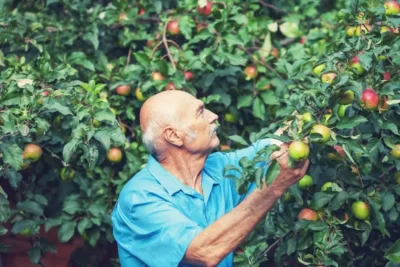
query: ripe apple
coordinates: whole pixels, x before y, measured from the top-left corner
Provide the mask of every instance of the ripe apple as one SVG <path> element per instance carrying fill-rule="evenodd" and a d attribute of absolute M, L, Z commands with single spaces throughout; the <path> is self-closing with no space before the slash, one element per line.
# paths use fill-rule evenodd
<path fill-rule="evenodd" d="M 382 112 L 386 112 L 388 110 L 389 106 L 387 102 L 387 97 L 385 96 L 381 96 L 379 99 L 379 111 Z"/>
<path fill-rule="evenodd" d="M 306 189 L 312 186 L 313 182 L 313 178 L 309 175 L 304 175 L 303 178 L 300 179 L 298 183 L 299 187 L 299 188 L 304 189 Z"/>
<path fill-rule="evenodd" d="M 232 123 L 236 123 L 238 120 L 238 116 L 236 114 L 230 113 L 226 113 L 224 116 L 226 122 Z"/>
<path fill-rule="evenodd" d="M 395 15 L 399 13 L 400 13 L 400 4 L 398 2 L 393 0 L 394 1 L 388 1 L 384 3 L 385 13 L 387 15 Z"/>
<path fill-rule="evenodd" d="M 185 81 L 192 81 L 193 79 L 193 73 L 189 71 L 185 71 L 184 73 L 184 77 Z"/>
<path fill-rule="evenodd" d="M 328 153 L 327 158 L 331 161 L 337 161 L 339 162 L 344 160 L 345 158 L 345 154 L 344 150 L 341 146 L 337 145 L 334 145 L 333 147 L 336 151 L 338 153 Z"/>
<path fill-rule="evenodd" d="M 308 122 L 312 121 L 312 114 L 309 112 L 307 112 L 302 115 L 302 119 L 304 122 Z"/>
<path fill-rule="evenodd" d="M 73 168 L 67 167 L 63 167 L 65 168 L 62 168 L 60 175 L 62 180 L 67 182 L 73 180 L 75 174 L 75 170 L 71 169 Z"/>
<path fill-rule="evenodd" d="M 360 98 L 361 103 L 361 106 L 365 109 L 369 110 L 373 110 L 377 108 L 379 103 L 379 98 L 377 93 L 371 88 L 366 88 L 362 93 L 361 100 Z"/>
<path fill-rule="evenodd" d="M 319 76 L 321 72 L 325 69 L 326 65 L 327 64 L 321 64 L 319 65 L 315 67 L 314 67 L 312 71 L 314 75 Z"/>
<path fill-rule="evenodd" d="M 290 144 L 289 149 L 289 154 L 292 159 L 296 161 L 300 161 L 305 160 L 308 156 L 310 151 L 308 145 L 301 141 L 294 141 Z"/>
<path fill-rule="evenodd" d="M 246 80 L 248 80 L 256 78 L 258 73 L 256 67 L 252 65 L 248 66 L 247 66 L 244 71 L 246 75 Z"/>
<path fill-rule="evenodd" d="M 387 26 L 381 26 L 380 31 L 381 35 L 382 34 L 386 32 L 390 33 L 388 34 L 393 34 L 394 32 L 393 28 L 391 28 Z"/>
<path fill-rule="evenodd" d="M 395 176 L 395 181 L 398 183 L 396 184 L 400 184 L 400 171 L 398 171 L 396 172 L 394 178 Z"/>
<path fill-rule="evenodd" d="M 336 73 L 325 73 L 321 75 L 321 80 L 323 83 L 327 83 L 332 84 L 337 75 Z"/>
<path fill-rule="evenodd" d="M 145 14 L 145 9 L 144 8 L 140 8 L 138 11 L 138 15 L 141 16 Z"/>
<path fill-rule="evenodd" d="M 173 82 L 169 82 L 166 87 L 165 90 L 176 90 L 176 88 Z"/>
<path fill-rule="evenodd" d="M 136 88 L 135 93 L 135 95 L 138 101 L 139 100 L 141 102 L 145 101 L 146 98 L 144 97 L 140 89 L 141 88 Z"/>
<path fill-rule="evenodd" d="M 356 69 L 357 73 L 361 75 L 362 74 L 364 73 L 364 70 L 360 63 L 359 58 L 360 57 L 356 56 L 351 59 L 350 67 Z"/>
<path fill-rule="evenodd" d="M 353 37 L 356 31 L 357 26 L 356 28 L 356 26 L 351 26 L 347 28 L 346 32 L 346 36 L 351 37 Z"/>
<path fill-rule="evenodd" d="M 130 85 L 119 85 L 121 86 L 117 86 L 116 91 L 117 94 L 122 96 L 126 96 L 130 94 L 131 89 Z"/>
<path fill-rule="evenodd" d="M 352 90 L 348 90 L 344 92 L 340 97 L 338 103 L 342 105 L 346 105 L 351 104 L 354 100 L 354 92 Z"/>
<path fill-rule="evenodd" d="M 39 160 L 40 159 L 42 155 L 42 151 L 41 147 L 35 144 L 27 144 L 24 149 L 23 154 L 23 159 L 27 159 L 31 161 L 31 162 L 35 162 Z"/>
<path fill-rule="evenodd" d="M 391 79 L 391 74 L 388 72 L 384 72 L 383 75 L 383 80 L 390 81 Z"/>
<path fill-rule="evenodd" d="M 303 208 L 298 215 L 298 220 L 302 220 L 303 219 L 305 220 L 316 221 L 318 220 L 318 216 L 316 212 L 313 210 L 307 208 Z"/>
<path fill-rule="evenodd" d="M 112 148 L 108 151 L 107 158 L 111 163 L 119 163 L 122 159 L 122 151 L 118 148 Z"/>
<path fill-rule="evenodd" d="M 152 75 L 152 80 L 155 81 L 159 81 L 164 80 L 164 79 L 163 75 L 159 72 L 153 72 Z"/>
<path fill-rule="evenodd" d="M 330 191 L 337 191 L 337 189 L 338 185 L 335 183 L 331 182 L 327 182 L 321 187 L 321 191 L 323 192 Z"/>
<path fill-rule="evenodd" d="M 168 32 L 172 35 L 179 35 L 180 33 L 179 24 L 178 20 L 173 20 L 168 23 L 167 28 Z"/>
<path fill-rule="evenodd" d="M 360 220 L 365 220 L 369 217 L 370 213 L 370 209 L 369 205 L 365 202 L 361 201 L 357 201 L 352 204 L 352 212 L 355 218 L 359 219 Z"/>
<path fill-rule="evenodd" d="M 393 148 L 391 152 L 392 156 L 396 159 L 400 159 L 400 144 L 399 144 L 394 145 L 398 148 L 397 149 Z"/>
<path fill-rule="evenodd" d="M 271 52 L 271 54 L 274 58 L 278 58 L 279 56 L 279 50 L 278 49 L 274 47 L 273 49 L 272 47 L 270 54 Z"/>
<path fill-rule="evenodd" d="M 197 10 L 199 14 L 205 16 L 209 16 L 211 14 L 212 8 L 212 2 L 207 1 L 207 4 L 203 7 L 198 6 Z"/>
<path fill-rule="evenodd" d="M 321 138 L 320 142 L 325 143 L 328 141 L 329 141 L 331 134 L 331 130 L 326 126 L 321 124 L 317 124 L 311 129 L 310 133 L 312 134 L 316 133 L 322 135 L 322 140 Z"/>

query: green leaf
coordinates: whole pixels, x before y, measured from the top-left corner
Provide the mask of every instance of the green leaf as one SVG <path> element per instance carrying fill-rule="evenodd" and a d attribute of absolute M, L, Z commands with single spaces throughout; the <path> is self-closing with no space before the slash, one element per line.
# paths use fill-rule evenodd
<path fill-rule="evenodd" d="M 350 129 L 355 127 L 363 123 L 368 122 L 368 119 L 362 116 L 357 116 L 349 118 L 350 117 L 342 118 L 336 126 L 336 128 L 341 130 L 344 129 Z"/>
<path fill-rule="evenodd" d="M 249 145 L 246 140 L 242 137 L 237 135 L 231 135 L 233 136 L 229 136 L 228 138 L 233 141 L 237 143 L 245 146 L 249 146 Z"/>
<path fill-rule="evenodd" d="M 399 135 L 398 129 L 396 125 L 396 124 L 389 122 L 384 122 L 381 127 L 383 128 L 381 129 L 384 129 L 392 131 L 394 134 Z"/>
<path fill-rule="evenodd" d="M 39 246 L 35 246 L 29 249 L 31 250 L 28 251 L 28 255 L 32 263 L 37 264 L 40 262 L 41 256 L 41 250 Z"/>
<path fill-rule="evenodd" d="M 75 221 L 66 221 L 64 222 L 63 222 L 59 230 L 58 235 L 60 242 L 64 243 L 69 241 L 73 236 L 75 231 L 76 223 Z"/>
<path fill-rule="evenodd" d="M 317 192 L 313 195 L 310 206 L 312 210 L 319 210 L 326 206 L 332 199 L 335 195 L 333 193 Z"/>
<path fill-rule="evenodd" d="M 82 141 L 78 139 L 74 138 L 64 146 L 63 151 L 63 158 L 66 163 L 68 163 L 73 153 L 74 153 L 78 146 Z"/>
<path fill-rule="evenodd" d="M 384 237 L 386 234 L 389 238 L 390 237 L 390 233 L 387 231 L 386 226 L 385 220 L 383 215 L 379 210 L 379 204 L 375 202 L 372 200 L 370 200 L 369 203 L 371 206 L 374 212 L 374 216 L 376 220 L 378 223 L 379 229 Z"/>
<path fill-rule="evenodd" d="M 345 202 L 347 200 L 351 197 L 350 196 L 346 191 L 340 191 L 332 200 L 329 205 L 329 206 L 332 210 L 336 210 L 340 209 Z"/>
<path fill-rule="evenodd" d="M 394 206 L 395 202 L 395 198 L 393 194 L 387 191 L 383 191 L 381 195 L 382 207 L 384 211 L 388 211 L 389 210 Z"/>
<path fill-rule="evenodd" d="M 68 198 L 63 204 L 63 211 L 71 215 L 73 215 L 81 211 L 82 211 L 82 203 L 80 199 L 78 198 Z"/>
<path fill-rule="evenodd" d="M 371 68 L 372 64 L 372 55 L 369 53 L 364 53 L 359 56 L 359 58 L 360 62 L 363 68 L 368 71 Z"/>
<path fill-rule="evenodd" d="M 0 145 L 0 150 L 2 151 L 3 155 L 3 159 L 5 163 L 10 165 L 14 170 L 20 170 L 21 166 L 22 166 L 23 160 L 22 154 L 23 152 L 17 144 L 3 143 L 1 144 Z"/>
<path fill-rule="evenodd" d="M 283 22 L 279 27 L 280 30 L 283 35 L 287 37 L 292 38 L 299 37 L 301 34 L 298 27 L 298 23 L 292 22 Z"/>
<path fill-rule="evenodd" d="M 400 239 L 399 239 L 386 251 L 385 256 L 386 258 L 396 263 L 400 264 Z"/>
<path fill-rule="evenodd" d="M 275 105 L 280 102 L 279 101 L 274 91 L 269 90 L 269 91 L 264 92 L 259 96 L 261 96 L 263 100 L 266 105 Z"/>
<path fill-rule="evenodd" d="M 4 173 L 6 177 L 7 177 L 10 184 L 14 189 L 17 189 L 22 179 L 22 175 L 18 172 L 11 168 L 7 168 Z"/>
<path fill-rule="evenodd" d="M 253 115 L 258 118 L 262 120 L 264 119 L 265 113 L 265 108 L 264 104 L 260 98 L 258 97 L 256 97 L 253 104 Z"/>
<path fill-rule="evenodd" d="M 89 206 L 88 210 L 93 216 L 97 217 L 101 217 L 106 213 L 105 206 L 101 203 L 94 203 Z"/>
<path fill-rule="evenodd" d="M 6 222 L 8 219 L 11 213 L 10 212 L 10 207 L 9 202 L 2 193 L 1 195 L 0 193 L 0 222 Z"/>
<path fill-rule="evenodd" d="M 0 224 L 0 237 L 3 236 L 8 233 L 8 229 L 4 227 L 4 226 Z M 1 253 L 1 248 L 0 251 Z"/>
<path fill-rule="evenodd" d="M 55 103 L 49 104 L 45 104 L 43 108 L 44 109 L 55 110 L 59 112 L 63 115 L 73 115 L 69 108 L 57 102 Z"/>
<path fill-rule="evenodd" d="M 26 212 L 34 214 L 39 216 L 43 215 L 43 211 L 44 211 L 42 206 L 35 202 L 34 201 L 26 200 L 27 201 L 20 202 L 16 205 L 18 209 L 22 210 Z"/>
<path fill-rule="evenodd" d="M 146 68 L 150 68 L 150 59 L 146 53 L 142 52 L 136 52 L 138 53 L 134 53 L 134 56 L 138 63 L 145 67 Z"/>
<path fill-rule="evenodd" d="M 259 52 L 261 59 L 265 60 L 270 53 L 272 49 L 271 35 L 272 34 L 268 31 L 263 43 L 262 47 L 259 50 Z"/>
<path fill-rule="evenodd" d="M 78 232 L 82 235 L 85 231 L 93 226 L 93 223 L 87 218 L 85 218 L 79 222 L 78 225 Z"/>
<path fill-rule="evenodd" d="M 94 247 L 96 246 L 98 239 L 99 241 L 100 235 L 101 234 L 99 229 L 97 228 L 94 229 L 90 231 L 89 230 L 88 237 L 88 241 L 91 246 Z"/>
<path fill-rule="evenodd" d="M 94 114 L 94 119 L 98 120 L 99 121 L 107 121 L 112 123 L 116 122 L 116 118 L 113 112 L 109 109 L 104 109 Z"/>
<path fill-rule="evenodd" d="M 61 225 L 62 221 L 61 219 L 57 218 L 51 218 L 47 219 L 47 220 L 45 224 L 45 232 L 47 232 L 52 228 L 56 226 L 57 226 Z"/>
<path fill-rule="evenodd" d="M 179 28 L 181 32 L 187 40 L 190 40 L 192 37 L 192 28 L 195 27 L 195 23 L 191 17 L 189 16 L 184 16 L 180 18 L 178 24 L 179 22 Z"/>
<path fill-rule="evenodd" d="M 100 130 L 101 131 L 97 131 L 94 135 L 94 138 L 100 142 L 103 146 L 106 151 L 108 151 L 110 148 L 111 141 L 108 133 Z"/>
<path fill-rule="evenodd" d="M 266 184 L 269 185 L 274 181 L 279 174 L 280 172 L 280 168 L 279 163 L 275 160 L 273 160 L 268 168 L 265 179 L 266 180 Z"/>

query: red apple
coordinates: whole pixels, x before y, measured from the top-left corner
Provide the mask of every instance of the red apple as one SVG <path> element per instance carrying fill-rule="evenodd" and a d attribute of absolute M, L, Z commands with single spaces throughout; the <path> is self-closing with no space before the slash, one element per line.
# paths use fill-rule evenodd
<path fill-rule="evenodd" d="M 396 1 L 392 0 L 394 1 L 388 1 L 384 3 L 385 11 L 386 9 L 385 14 L 390 15 L 395 15 L 399 13 L 400 13 L 400 4 Z"/>
<path fill-rule="evenodd" d="M 163 75 L 159 72 L 153 72 L 152 75 L 152 80 L 155 81 L 159 81 L 164 80 L 164 79 Z"/>
<path fill-rule="evenodd" d="M 306 208 L 305 208 L 301 210 L 301 211 L 298 215 L 298 219 L 300 220 L 304 219 L 305 220 L 317 221 L 318 220 L 318 216 L 316 212 L 313 210 Z"/>
<path fill-rule="evenodd" d="M 358 74 L 363 74 L 364 72 L 364 70 L 360 63 L 359 58 L 360 57 L 356 56 L 351 59 L 350 67 L 355 68 Z"/>
<path fill-rule="evenodd" d="M 208 26 L 208 24 L 206 23 L 198 23 L 196 27 L 197 34 L 198 33 L 202 31 L 202 30 L 207 28 Z"/>
<path fill-rule="evenodd" d="M 373 110 L 377 108 L 379 103 L 379 98 L 377 93 L 371 88 L 367 88 L 362 92 L 361 101 L 361 106 L 365 109 L 369 110 Z"/>
<path fill-rule="evenodd" d="M 204 16 L 209 16 L 211 14 L 212 8 L 212 2 L 207 1 L 207 4 L 203 7 L 198 6 L 197 11 L 198 9 L 198 13 Z"/>
<path fill-rule="evenodd" d="M 118 95 L 125 96 L 129 95 L 129 94 L 131 90 L 131 89 L 130 85 L 121 85 L 116 88 L 116 92 Z"/>
<path fill-rule="evenodd" d="M 144 8 L 140 8 L 138 12 L 138 15 L 141 16 L 145 14 L 145 9 Z"/>
<path fill-rule="evenodd" d="M 307 39 L 306 36 L 305 36 L 301 37 L 301 38 L 299 42 L 300 44 L 304 44 L 305 43 Z"/>
<path fill-rule="evenodd" d="M 179 24 L 178 20 L 173 20 L 169 22 L 167 26 L 168 32 L 172 35 L 179 35 L 180 33 Z"/>
<path fill-rule="evenodd" d="M 169 82 L 166 87 L 165 90 L 176 90 L 176 88 L 173 82 Z"/>
<path fill-rule="evenodd" d="M 383 80 L 390 81 L 391 79 L 391 74 L 388 72 L 384 72 L 383 75 Z"/>
<path fill-rule="evenodd" d="M 189 71 L 185 71 L 184 74 L 184 78 L 186 81 L 190 81 L 193 80 L 193 73 Z"/>
<path fill-rule="evenodd" d="M 246 80 L 248 80 L 256 78 L 258 73 L 256 67 L 252 65 L 248 66 L 247 66 L 244 71 L 246 75 Z"/>
<path fill-rule="evenodd" d="M 337 75 L 334 73 L 325 73 L 321 75 L 321 80 L 323 83 L 327 83 L 332 84 Z"/>

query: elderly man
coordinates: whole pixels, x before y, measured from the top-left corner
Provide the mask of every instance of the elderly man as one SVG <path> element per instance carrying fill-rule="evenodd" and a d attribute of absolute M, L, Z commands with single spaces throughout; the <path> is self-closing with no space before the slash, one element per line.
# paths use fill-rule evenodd
<path fill-rule="evenodd" d="M 273 155 L 280 164 L 280 173 L 272 184 L 259 189 L 252 184 L 247 195 L 238 195 L 234 185 L 234 181 L 223 177 L 223 168 L 228 165 L 238 165 L 239 160 L 245 156 L 252 158 L 259 149 L 278 141 L 269 139 L 261 140 L 247 148 L 230 153 L 210 153 L 220 144 L 216 133 L 218 116 L 205 108 L 204 103 L 187 93 L 175 90 L 162 92 L 150 98 L 144 103 L 140 113 L 140 120 L 144 143 L 151 154 L 146 167 L 138 173 L 124 186 L 112 215 L 115 238 L 117 242 L 120 260 L 123 267 L 149 266 L 154 267 L 187 266 L 233 266 L 233 252 L 288 188 L 303 176 L 308 166 L 308 160 L 295 169 L 289 169 L 288 161 L 287 145 L 282 144 L 281 149 Z"/>

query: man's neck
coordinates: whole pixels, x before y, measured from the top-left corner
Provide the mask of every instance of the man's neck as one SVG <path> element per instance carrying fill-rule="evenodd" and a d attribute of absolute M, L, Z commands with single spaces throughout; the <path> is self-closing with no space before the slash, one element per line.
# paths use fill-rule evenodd
<path fill-rule="evenodd" d="M 201 194 L 203 194 L 201 185 L 202 179 L 201 175 L 207 155 L 196 155 L 185 153 L 177 153 L 173 155 L 169 154 L 160 159 L 159 162 L 166 170 L 177 178 L 185 185 L 194 189 Z"/>

